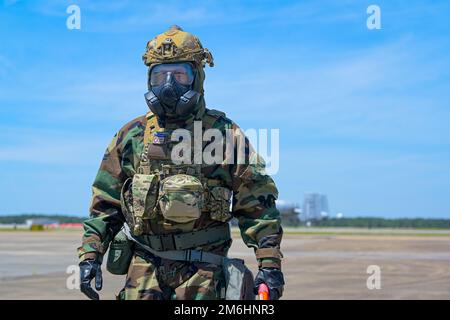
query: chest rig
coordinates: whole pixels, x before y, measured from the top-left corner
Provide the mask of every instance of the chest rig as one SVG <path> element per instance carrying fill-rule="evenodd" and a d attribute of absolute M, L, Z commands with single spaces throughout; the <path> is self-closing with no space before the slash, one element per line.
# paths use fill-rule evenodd
<path fill-rule="evenodd" d="M 123 185 L 121 195 L 122 210 L 132 233 L 136 235 L 157 233 L 188 232 L 192 231 L 199 219 L 226 222 L 231 219 L 230 206 L 232 192 L 225 184 L 223 180 L 205 177 L 203 164 L 174 164 L 170 157 L 170 152 L 174 143 L 170 139 L 171 131 L 160 127 L 154 114 L 148 112 L 143 142 L 144 146 L 141 156 L 138 169 L 134 176 L 127 179 Z M 215 122 L 223 114 L 213 110 L 208 110 L 202 120 L 204 129 L 212 128 Z M 152 228 L 150 225 L 157 226 Z"/>

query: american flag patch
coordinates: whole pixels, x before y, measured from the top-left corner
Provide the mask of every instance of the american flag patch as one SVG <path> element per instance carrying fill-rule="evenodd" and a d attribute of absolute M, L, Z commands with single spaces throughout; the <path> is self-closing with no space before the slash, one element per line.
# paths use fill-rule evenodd
<path fill-rule="evenodd" d="M 167 134 L 166 133 L 162 133 L 158 132 L 153 135 L 153 142 L 151 143 L 158 145 L 164 144 L 166 141 Z"/>

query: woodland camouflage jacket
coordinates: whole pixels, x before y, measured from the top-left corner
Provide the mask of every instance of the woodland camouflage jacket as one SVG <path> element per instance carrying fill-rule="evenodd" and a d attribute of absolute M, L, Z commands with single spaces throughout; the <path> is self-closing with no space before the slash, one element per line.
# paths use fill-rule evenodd
<path fill-rule="evenodd" d="M 279 194 L 271 177 L 266 174 L 264 161 L 256 154 L 246 138 L 246 159 L 257 157 L 258 161 L 244 164 L 219 164 L 202 166 L 202 174 L 209 178 L 220 179 L 233 193 L 231 214 L 237 218 L 241 235 L 246 245 L 255 249 L 256 255 L 260 266 L 281 268 L 281 251 L 272 249 L 279 249 L 283 232 L 280 223 L 280 215 L 275 205 L 275 200 Z M 137 172 L 144 147 L 144 134 L 148 119 L 145 115 L 130 121 L 114 136 L 105 153 L 93 185 L 93 193 L 90 210 L 90 218 L 85 221 L 84 226 L 85 231 L 82 244 L 78 251 L 80 259 L 96 258 L 101 260 L 110 242 L 123 225 L 124 219 L 121 208 L 120 196 L 122 186 L 126 179 L 133 176 Z M 207 110 L 202 119 L 208 115 L 216 117 L 212 127 L 224 132 L 228 129 L 240 130 L 237 125 L 220 112 Z M 201 229 L 220 223 L 209 219 L 207 215 L 202 215 L 196 222 L 194 230 Z M 152 227 L 148 233 L 162 234 L 164 230 Z M 193 130 L 193 124 L 183 126 L 189 130 Z M 230 243 L 225 246 L 224 250 L 228 249 Z M 258 251 L 266 253 L 258 255 Z M 271 255 L 270 252 L 279 252 Z"/>

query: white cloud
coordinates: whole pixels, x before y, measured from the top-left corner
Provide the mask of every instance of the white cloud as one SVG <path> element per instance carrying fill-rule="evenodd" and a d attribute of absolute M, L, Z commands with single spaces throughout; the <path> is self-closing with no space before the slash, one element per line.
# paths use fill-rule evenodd
<path fill-rule="evenodd" d="M 22 0 L 3 0 L 3 4 L 6 6 L 10 6 L 14 5 Z"/>
<path fill-rule="evenodd" d="M 222 75 L 214 76 L 208 87 L 209 101 L 228 110 L 230 114 L 241 119 L 246 123 L 256 122 L 261 124 L 275 123 L 292 134 L 294 129 L 299 129 L 298 135 L 369 139 L 382 141 L 384 139 L 399 142 L 419 141 L 429 143 L 450 143 L 446 119 L 450 117 L 447 71 L 450 63 L 446 57 L 435 57 L 431 59 L 427 55 L 436 48 L 428 43 L 429 49 L 418 52 L 410 49 L 417 46 L 412 37 L 396 42 L 362 50 L 350 54 L 335 53 L 310 65 L 311 56 L 299 57 L 300 63 L 280 64 L 262 67 L 258 70 L 239 70 L 239 76 L 230 72 L 225 80 Z M 241 113 L 243 106 L 252 112 Z"/>
<path fill-rule="evenodd" d="M 101 157 L 109 141 L 110 137 L 106 137 L 105 134 L 101 135 L 85 134 L 77 132 L 72 132 L 57 130 L 42 129 L 21 127 L 1 127 L 0 131 L 4 132 L 1 138 L 9 143 L 3 143 L 0 147 L 0 162 L 7 162 L 35 164 L 44 164 L 70 166 L 85 166 L 96 165 L 101 159 Z"/>
<path fill-rule="evenodd" d="M 41 68 L 28 68 L 20 73 L 18 71 L 14 76 L 16 80 L 14 83 L 8 82 L 0 88 L 0 98 L 4 112 L 9 109 L 13 112 L 17 112 L 16 108 L 17 104 L 22 104 L 27 111 L 22 113 L 22 117 L 31 117 L 49 122 L 58 122 L 67 121 L 71 123 L 81 122 L 86 123 L 93 123 L 113 121 L 143 114 L 148 110 L 143 96 L 146 91 L 146 77 L 145 68 L 140 72 L 131 69 L 111 68 L 107 66 L 73 69 L 65 68 L 52 69 L 43 74 Z M 39 104 L 39 108 L 29 108 L 30 104 Z"/>
<path fill-rule="evenodd" d="M 84 25 L 84 31 L 104 32 L 109 33 L 137 31 L 137 30 L 167 27 L 175 23 L 192 27 L 227 25 L 231 26 L 244 23 L 262 24 L 266 26 L 270 24 L 287 24 L 296 25 L 308 23 L 329 23 L 359 19 L 364 14 L 364 10 L 355 11 L 357 7 L 353 1 L 347 1 L 346 3 L 329 1 L 318 3 L 314 1 L 284 4 L 277 2 L 260 4 L 260 1 L 209 1 L 200 3 L 196 1 L 178 1 L 174 0 L 161 2 L 149 1 L 133 1 L 125 0 L 121 1 L 99 0 L 95 1 L 87 0 L 76 1 L 82 12 L 88 12 L 96 18 L 88 20 Z M 72 3 L 68 0 L 46 0 L 32 4 L 33 9 L 42 14 L 52 16 L 65 16 L 64 8 Z"/>

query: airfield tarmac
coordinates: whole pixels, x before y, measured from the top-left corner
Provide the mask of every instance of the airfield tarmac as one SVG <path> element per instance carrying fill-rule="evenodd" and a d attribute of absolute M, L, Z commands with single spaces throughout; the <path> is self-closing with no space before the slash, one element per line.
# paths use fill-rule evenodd
<path fill-rule="evenodd" d="M 448 232 L 441 233 L 437 232 L 412 233 L 408 232 L 344 232 L 334 229 L 317 232 L 286 233 L 283 239 L 282 248 L 285 256 L 283 267 L 286 283 L 283 299 L 450 299 L 450 237 Z M 7 231 L 0 233 L 0 299 L 86 299 L 77 289 L 67 289 L 67 282 L 71 283 L 74 278 L 73 274 L 67 272 L 71 265 L 77 265 L 76 249 L 81 238 L 81 231 L 71 231 L 19 232 Z M 124 283 L 124 277 L 111 275 L 104 268 L 104 288 L 100 293 L 101 299 L 113 299 Z M 237 233 L 233 233 L 235 240 L 229 255 L 245 259 L 252 271 L 256 273 L 256 263 L 252 250 L 245 246 Z M 378 265 L 381 270 L 381 289 L 368 289 L 366 283 L 369 276 L 366 269 L 371 265 Z"/>

